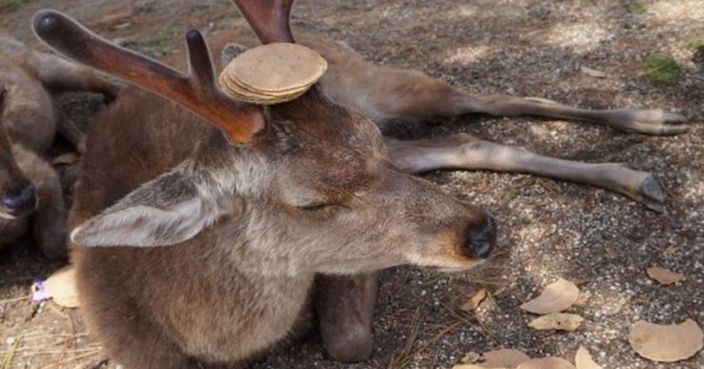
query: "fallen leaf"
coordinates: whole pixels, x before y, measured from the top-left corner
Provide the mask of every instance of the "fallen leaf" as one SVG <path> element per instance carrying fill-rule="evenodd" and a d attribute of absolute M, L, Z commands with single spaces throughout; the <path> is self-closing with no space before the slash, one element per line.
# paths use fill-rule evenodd
<path fill-rule="evenodd" d="M 576 369 L 572 364 L 567 361 L 565 359 L 549 357 L 547 358 L 532 359 L 523 363 L 519 365 L 516 369 Z"/>
<path fill-rule="evenodd" d="M 575 303 L 579 296 L 579 289 L 575 284 L 567 280 L 561 278 L 556 282 L 548 285 L 538 297 L 523 304 L 520 308 L 529 312 L 537 314 L 547 314 L 560 312 L 568 308 Z"/>
<path fill-rule="evenodd" d="M 660 267 L 651 267 L 646 270 L 649 277 L 654 280 L 662 284 L 669 285 L 677 282 L 683 279 L 683 275 Z"/>
<path fill-rule="evenodd" d="M 588 67 L 582 66 L 581 65 L 580 70 L 582 73 L 591 77 L 598 78 L 603 78 L 607 77 L 605 73 Z"/>
<path fill-rule="evenodd" d="M 471 296 L 462 306 L 461 309 L 465 311 L 472 311 L 478 308 L 482 301 L 486 300 L 487 294 L 487 289 L 482 288 Z"/>
<path fill-rule="evenodd" d="M 579 328 L 584 319 L 580 316 L 575 314 L 561 313 L 554 313 L 552 314 L 544 315 L 533 320 L 527 325 L 530 327 L 537 330 L 550 330 L 573 331 Z"/>
<path fill-rule="evenodd" d="M 640 355 L 650 360 L 664 362 L 674 362 L 686 359 L 692 356 L 704 347 L 704 335 L 701 329 L 695 321 L 688 319 L 684 322 L 679 324 L 667 325 L 660 325 L 641 320 L 635 323 L 632 327 L 628 338 L 632 348 Z"/>
<path fill-rule="evenodd" d="M 586 348 L 580 347 L 577 351 L 575 358 L 575 363 L 576 369 L 602 369 L 602 367 L 595 363 L 592 358 L 591 355 Z"/>
<path fill-rule="evenodd" d="M 476 363 L 481 360 L 481 355 L 477 353 L 473 352 L 467 352 L 461 361 L 461 363 L 468 364 L 472 364 Z"/>
<path fill-rule="evenodd" d="M 78 292 L 75 283 L 75 272 L 72 266 L 68 266 L 58 270 L 51 275 L 45 282 L 45 288 L 48 294 L 50 295 L 54 302 L 61 306 L 69 308 L 75 308 L 79 306 Z"/>
<path fill-rule="evenodd" d="M 482 367 L 474 364 L 457 364 L 453 366 L 452 369 L 486 369 Z"/>
<path fill-rule="evenodd" d="M 483 368 L 500 368 L 513 369 L 522 363 L 530 360 L 530 357 L 521 351 L 510 349 L 500 349 L 487 352 L 482 355 L 485 361 L 479 365 Z"/>

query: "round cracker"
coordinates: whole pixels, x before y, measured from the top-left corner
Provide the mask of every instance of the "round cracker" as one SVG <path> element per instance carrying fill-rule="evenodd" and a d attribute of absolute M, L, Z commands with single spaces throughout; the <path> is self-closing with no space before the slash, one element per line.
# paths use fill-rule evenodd
<path fill-rule="evenodd" d="M 284 98 L 288 96 L 298 94 L 298 93 L 307 91 L 311 85 L 301 87 L 301 88 L 290 90 L 284 93 L 275 93 L 260 91 L 255 91 L 242 85 L 235 80 L 226 79 L 220 81 L 222 86 L 227 89 L 246 96 L 268 98 Z"/>
<path fill-rule="evenodd" d="M 250 92 L 238 90 L 240 88 L 223 88 L 224 92 L 233 99 L 244 102 L 260 105 L 271 105 L 290 101 L 299 97 L 309 90 L 305 88 L 298 92 L 278 97 L 272 96 L 265 96 L 253 94 Z"/>
<path fill-rule="evenodd" d="M 231 61 L 223 72 L 226 78 L 237 81 L 239 85 L 245 86 L 249 91 L 276 93 L 285 93 L 309 86 L 318 81 L 327 68 L 327 62 L 315 51 L 304 46 L 290 43 L 273 43 L 249 49 Z"/>

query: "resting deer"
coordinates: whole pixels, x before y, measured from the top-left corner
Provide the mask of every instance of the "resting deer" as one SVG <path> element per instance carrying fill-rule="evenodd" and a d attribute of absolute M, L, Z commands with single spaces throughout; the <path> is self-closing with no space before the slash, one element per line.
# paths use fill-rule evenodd
<path fill-rule="evenodd" d="M 59 51 L 79 61 L 127 80 L 162 97 L 132 87 L 123 90 L 114 105 L 98 117 L 88 134 L 88 144 L 70 218 L 73 253 L 85 316 L 112 358 L 131 369 L 221 367 L 242 362 L 304 329 L 314 305 L 324 344 L 332 356 L 345 362 L 362 359 L 371 352 L 371 314 L 375 300 L 374 271 L 404 263 L 449 270 L 465 270 L 489 256 L 496 240 L 496 225 L 487 213 L 442 193 L 433 185 L 406 173 L 454 166 L 528 171 L 605 186 L 642 200 L 661 201 L 657 185 L 649 175 L 611 164 L 579 164 L 580 173 L 566 172 L 578 165 L 527 153 L 461 136 L 443 140 L 404 142 L 385 139 L 369 118 L 421 118 L 492 109 L 491 113 L 523 113 L 617 122 L 630 128 L 669 133 L 679 130 L 665 125 L 672 116 L 656 111 L 625 110 L 594 112 L 514 98 L 480 98 L 467 95 L 417 73 L 373 67 L 336 44 L 301 33 L 299 39 L 323 53 L 331 67 L 322 81 L 297 100 L 265 108 L 228 99 L 216 86 L 208 48 L 197 30 L 187 33 L 189 75 L 107 42 L 58 12 L 43 11 L 34 18 L 34 28 L 40 38 Z M 288 22 L 292 0 L 256 1 L 235 0 L 262 43 L 294 41 Z"/>
<path fill-rule="evenodd" d="M 10 244 L 25 234 L 30 225 L 36 242 L 43 254 L 50 258 L 65 257 L 66 211 L 57 173 L 41 157 L 52 143 L 57 129 L 72 143 L 78 145 L 82 135 L 72 122 L 55 108 L 50 92 L 65 90 L 92 90 L 114 93 L 114 88 L 90 69 L 62 59 L 54 55 L 42 53 L 28 48 L 22 42 L 0 34 L 0 247 Z"/>

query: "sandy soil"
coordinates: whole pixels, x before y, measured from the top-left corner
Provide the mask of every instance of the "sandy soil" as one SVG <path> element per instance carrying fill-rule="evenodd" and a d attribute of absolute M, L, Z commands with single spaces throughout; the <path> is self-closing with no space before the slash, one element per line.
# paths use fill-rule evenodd
<path fill-rule="evenodd" d="M 588 348 L 604 368 L 704 368 L 704 352 L 677 364 L 654 364 L 637 356 L 627 344 L 628 329 L 638 318 L 668 324 L 691 318 L 704 325 L 704 128 L 704 67 L 685 44 L 695 36 L 704 36 L 704 7 L 700 0 L 644 1 L 645 14 L 633 14 L 623 1 L 449 0 L 426 1 L 418 0 L 387 1 L 299 0 L 293 15 L 324 35 L 344 41 L 376 63 L 419 69 L 469 91 L 544 97 L 574 105 L 595 108 L 622 106 L 667 107 L 688 116 L 695 129 L 677 137 L 653 137 L 623 133 L 591 124 L 529 118 L 462 117 L 432 124 L 392 123 L 388 133 L 407 139 L 463 132 L 553 156 L 591 162 L 614 161 L 652 172 L 667 189 L 668 200 L 664 214 L 656 214 L 624 197 L 595 188 L 524 175 L 458 171 L 437 172 L 426 175 L 449 192 L 491 210 L 499 220 L 501 252 L 486 265 L 470 273 L 447 275 L 409 267 L 383 272 L 375 326 L 377 348 L 369 361 L 348 367 L 328 360 L 314 335 L 252 365 L 259 368 L 450 368 L 469 351 L 480 352 L 501 347 L 519 348 L 533 356 L 553 355 L 571 359 L 580 344 Z M 33 277 L 44 277 L 61 265 L 41 261 L 27 245 L 20 245 L 0 255 L 0 362 L 8 354 L 10 337 L 21 341 L 9 368 L 113 368 L 115 363 L 99 363 L 100 347 L 85 330 L 79 314 L 50 303 L 30 304 L 27 297 Z M 181 36 L 189 26 L 207 30 L 226 28 L 236 16 L 229 2 L 184 0 L 170 2 L 138 1 L 134 17 L 110 26 L 96 22 L 107 14 L 116 14 L 122 4 L 108 1 L 28 0 L 15 7 L 0 7 L 0 26 L 27 43 L 37 45 L 27 25 L 35 10 L 52 6 L 94 25 L 101 34 L 158 57 L 181 46 Z M 531 331 L 526 325 L 533 317 L 517 307 L 560 276 L 577 282 L 584 293 L 579 304 L 569 309 L 587 319 L 579 331 L 561 334 Z M 673 56 L 682 67 L 680 81 L 673 87 L 656 87 L 642 77 L 641 59 L 655 53 Z M 101 103 L 96 96 L 74 95 L 62 98 L 65 110 L 84 123 Z M 654 264 L 685 274 L 684 281 L 666 288 L 647 279 L 644 270 Z M 484 287 L 492 291 L 493 301 L 470 313 L 458 309 L 470 293 Z M 580 72 L 580 65 L 606 72 L 606 78 L 592 78 Z"/>

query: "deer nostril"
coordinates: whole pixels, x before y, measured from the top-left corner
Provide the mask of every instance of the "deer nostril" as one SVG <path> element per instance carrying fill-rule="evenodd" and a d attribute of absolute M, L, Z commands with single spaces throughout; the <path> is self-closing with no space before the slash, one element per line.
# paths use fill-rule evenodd
<path fill-rule="evenodd" d="M 491 254 L 496 242 L 496 224 L 492 217 L 488 214 L 483 218 L 483 222 L 479 227 L 473 226 L 469 229 L 465 245 L 468 252 L 471 257 L 477 259 L 487 259 Z"/>
<path fill-rule="evenodd" d="M 5 212 L 12 216 L 23 216 L 33 211 L 37 201 L 34 187 L 31 184 L 24 187 L 18 191 L 2 198 L 0 201 L 4 208 Z"/>

